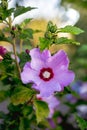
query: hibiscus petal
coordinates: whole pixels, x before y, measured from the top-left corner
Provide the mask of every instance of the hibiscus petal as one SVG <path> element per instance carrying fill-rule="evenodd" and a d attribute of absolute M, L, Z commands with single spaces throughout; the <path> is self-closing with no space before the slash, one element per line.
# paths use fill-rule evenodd
<path fill-rule="evenodd" d="M 63 66 L 67 68 L 68 68 L 69 62 L 69 60 L 67 54 L 62 50 L 61 50 L 58 52 L 50 58 L 49 57 L 48 64 L 49 66 L 55 69 L 55 68 L 59 67 L 57 68 L 62 67 L 63 67 Z"/>
<path fill-rule="evenodd" d="M 48 50 L 44 50 L 42 53 L 39 48 L 35 48 L 30 51 L 30 55 L 32 59 L 40 59 L 45 61 L 50 57 L 51 57 L 50 51 Z"/>
<path fill-rule="evenodd" d="M 30 63 L 28 61 L 25 65 L 21 74 L 21 79 L 24 84 L 26 84 L 32 82 L 39 84 L 40 83 L 40 79 L 38 75 L 38 72 L 32 69 L 31 70 Z"/>
<path fill-rule="evenodd" d="M 51 55 L 49 51 L 47 50 L 45 50 L 41 53 L 39 49 L 40 48 L 34 48 L 36 49 L 32 49 L 30 52 L 31 60 L 31 67 L 36 70 L 39 70 L 43 67 L 47 65 L 45 63 L 47 60 Z"/>
<path fill-rule="evenodd" d="M 57 107 L 59 104 L 60 103 L 58 99 L 52 95 L 46 98 L 43 98 L 43 100 L 47 102 L 49 104 L 49 108 L 53 109 Z"/>
<path fill-rule="evenodd" d="M 75 76 L 74 72 L 71 71 L 66 69 L 67 70 L 59 70 L 57 71 L 56 69 L 56 77 L 55 75 L 56 80 L 60 83 L 59 84 L 63 86 L 63 87 L 68 85 L 73 81 Z"/>
<path fill-rule="evenodd" d="M 41 82 L 41 84 L 37 85 L 35 85 L 32 87 L 40 91 L 41 98 L 42 97 L 48 97 L 54 94 L 54 92 L 59 91 L 63 90 L 62 89 L 62 87 L 58 84 L 60 83 L 56 82 L 56 79 L 55 81 L 45 82 Z"/>
<path fill-rule="evenodd" d="M 45 61 L 49 60 L 47 59 L 51 57 L 51 54 L 49 50 L 44 50 L 41 55 L 42 59 Z"/>
<path fill-rule="evenodd" d="M 28 68 L 32 68 L 30 66 L 30 62 L 26 62 L 26 63 L 23 68 L 23 70 Z"/>

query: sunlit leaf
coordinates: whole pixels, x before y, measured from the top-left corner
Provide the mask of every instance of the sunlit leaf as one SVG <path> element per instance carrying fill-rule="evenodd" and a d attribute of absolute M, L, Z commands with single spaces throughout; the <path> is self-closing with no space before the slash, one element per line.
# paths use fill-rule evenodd
<path fill-rule="evenodd" d="M 83 30 L 77 27 L 68 25 L 63 28 L 59 28 L 58 32 L 59 31 L 60 32 L 69 33 L 77 35 L 84 32 Z"/>
<path fill-rule="evenodd" d="M 57 39 L 56 44 L 71 44 L 80 45 L 80 43 L 73 40 L 74 39 L 69 39 L 66 37 L 61 37 Z"/>
<path fill-rule="evenodd" d="M 37 121 L 38 123 L 42 121 L 46 118 L 48 117 L 49 113 L 49 109 L 47 103 L 43 101 L 37 100 L 35 101 L 34 102 L 34 103 L 36 114 Z"/>
<path fill-rule="evenodd" d="M 25 19 L 20 25 L 22 29 L 23 28 L 28 24 L 29 24 L 29 23 L 32 19 L 33 18 L 29 18 Z"/>
<path fill-rule="evenodd" d="M 40 41 L 39 46 L 41 50 L 43 50 L 47 48 L 49 48 L 50 42 L 51 44 L 50 40 L 43 38 L 40 37 L 39 40 Z"/>
<path fill-rule="evenodd" d="M 35 93 L 34 91 L 28 88 L 24 87 L 17 87 L 14 91 L 12 97 L 11 95 L 11 100 L 14 105 L 23 104 L 31 99 L 32 97 Z"/>

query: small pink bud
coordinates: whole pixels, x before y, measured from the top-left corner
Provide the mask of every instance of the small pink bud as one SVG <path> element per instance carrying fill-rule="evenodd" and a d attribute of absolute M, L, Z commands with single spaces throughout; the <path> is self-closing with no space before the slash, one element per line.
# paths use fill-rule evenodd
<path fill-rule="evenodd" d="M 28 54 L 31 52 L 29 51 L 31 50 L 27 49 L 24 51 Z"/>
<path fill-rule="evenodd" d="M 7 49 L 2 46 L 0 46 L 0 54 L 2 57 L 7 53 Z"/>
<path fill-rule="evenodd" d="M 16 29 L 16 27 L 14 26 L 12 26 L 12 30 L 15 31 Z"/>

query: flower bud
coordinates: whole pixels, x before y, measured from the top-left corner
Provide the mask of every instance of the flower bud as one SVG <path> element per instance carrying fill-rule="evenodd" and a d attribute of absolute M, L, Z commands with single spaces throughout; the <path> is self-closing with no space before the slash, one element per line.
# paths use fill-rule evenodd
<path fill-rule="evenodd" d="M 2 46 L 0 46 L 0 54 L 2 57 L 7 53 L 7 49 Z"/>
<path fill-rule="evenodd" d="M 25 51 L 28 55 L 30 51 L 31 50 L 27 49 Z"/>
<path fill-rule="evenodd" d="M 15 31 L 16 29 L 16 27 L 14 26 L 12 26 L 12 30 Z"/>

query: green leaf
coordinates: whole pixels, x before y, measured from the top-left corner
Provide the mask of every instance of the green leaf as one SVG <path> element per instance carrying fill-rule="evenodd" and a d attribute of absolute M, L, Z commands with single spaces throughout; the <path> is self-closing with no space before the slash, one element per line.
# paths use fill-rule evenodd
<path fill-rule="evenodd" d="M 4 119 L 6 116 L 6 114 L 2 111 L 0 111 L 0 119 Z"/>
<path fill-rule="evenodd" d="M 37 100 L 35 100 L 34 103 L 36 113 L 37 123 L 41 122 L 42 121 L 46 118 L 48 117 L 49 113 L 49 109 L 47 103 L 43 101 Z"/>
<path fill-rule="evenodd" d="M 59 28 L 58 32 L 59 31 L 60 32 L 69 33 L 77 35 L 84 32 L 83 30 L 77 27 L 68 25 L 68 26 L 63 27 L 65 28 Z"/>
<path fill-rule="evenodd" d="M 22 28 L 26 27 L 27 23 L 28 25 L 29 23 L 32 19 L 33 18 L 27 18 L 29 19 L 25 19 L 20 25 L 21 29 Z"/>
<path fill-rule="evenodd" d="M 71 44 L 80 45 L 80 43 L 73 40 L 74 39 L 69 39 L 66 37 L 61 37 L 57 39 L 56 44 Z"/>
<path fill-rule="evenodd" d="M 0 102 L 1 102 L 8 98 L 9 96 L 9 91 L 7 91 L 1 90 L 0 93 Z"/>
<path fill-rule="evenodd" d="M 41 50 L 43 50 L 47 48 L 49 48 L 49 46 L 51 42 L 50 40 L 40 37 L 39 40 L 40 41 L 39 46 Z"/>
<path fill-rule="evenodd" d="M 24 116 L 27 116 L 31 114 L 33 109 L 32 107 L 34 106 L 31 105 L 27 106 L 29 105 L 25 105 L 23 108 L 22 112 Z"/>
<path fill-rule="evenodd" d="M 33 30 L 29 28 L 25 29 L 24 28 L 20 34 L 20 38 L 23 39 L 30 39 L 28 38 L 32 39 L 33 37 Z"/>
<path fill-rule="evenodd" d="M 32 10 L 33 9 L 37 9 L 33 7 L 30 7 L 18 6 L 14 12 L 14 17 L 16 17 L 25 13 Z"/>
<path fill-rule="evenodd" d="M 67 93 L 65 94 L 69 93 L 73 95 L 74 97 L 79 98 L 80 98 L 79 94 L 78 93 L 74 91 L 68 86 L 69 87 L 65 87 L 64 90 L 64 94 Z"/>
<path fill-rule="evenodd" d="M 11 43 L 12 41 L 13 40 L 9 38 L 11 37 L 5 37 L 4 32 L 3 34 L 2 30 L 0 30 L 0 41 L 5 41 Z"/>
<path fill-rule="evenodd" d="M 78 125 L 81 130 L 86 130 L 87 128 L 87 121 L 86 121 L 79 116 L 77 114 L 75 117 L 77 121 Z"/>
<path fill-rule="evenodd" d="M 22 118 L 20 118 L 19 130 L 25 130 L 24 123 L 24 119 Z"/>
<path fill-rule="evenodd" d="M 7 17 L 12 16 L 10 15 L 14 12 L 14 8 L 9 9 L 7 10 L 3 8 L 0 8 L 0 20 L 2 21 L 6 19 Z"/>
<path fill-rule="evenodd" d="M 22 87 L 17 87 L 14 91 L 12 97 L 11 95 L 11 100 L 14 105 L 24 104 L 26 102 L 30 100 L 35 93 L 36 92 L 28 88 L 24 87 L 20 86 Z"/>
<path fill-rule="evenodd" d="M 27 118 L 29 117 L 20 117 L 19 129 L 17 130 L 32 130 L 32 128 L 30 128 L 31 124 L 31 121 Z"/>
<path fill-rule="evenodd" d="M 25 53 L 27 52 L 23 52 L 19 55 L 20 61 L 23 61 L 21 62 L 20 63 L 20 67 L 23 68 L 24 64 L 32 58 L 29 57 L 31 56 Z"/>
<path fill-rule="evenodd" d="M 51 33 L 55 33 L 57 30 L 57 25 L 55 25 L 57 24 L 53 25 L 52 21 L 49 21 L 47 26 L 47 30 L 51 32 Z"/>

